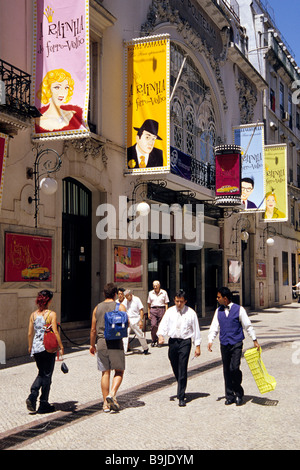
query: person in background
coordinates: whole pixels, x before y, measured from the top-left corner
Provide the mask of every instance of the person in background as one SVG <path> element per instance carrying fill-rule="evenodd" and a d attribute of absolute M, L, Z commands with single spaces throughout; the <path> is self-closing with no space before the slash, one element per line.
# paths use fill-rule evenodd
<path fill-rule="evenodd" d="M 125 294 L 124 296 L 125 289 L 121 287 L 119 287 L 117 291 L 117 297 L 116 302 L 117 304 L 121 304 L 125 299 Z"/>
<path fill-rule="evenodd" d="M 195 357 L 200 356 L 201 352 L 200 348 L 201 340 L 201 336 L 198 318 L 196 312 L 186 305 L 187 299 L 184 291 L 180 290 L 175 295 L 175 305 L 167 309 L 159 325 L 157 333 L 159 338 L 159 344 L 164 344 L 164 336 L 169 336 L 169 351 L 168 356 L 175 376 L 177 381 L 177 395 L 180 407 L 186 406 L 185 397 L 185 392 L 187 384 L 187 373 L 188 363 L 192 342 L 193 341 L 195 345 Z"/>
<path fill-rule="evenodd" d="M 30 354 L 34 357 L 38 370 L 38 375 L 33 383 L 31 387 L 30 394 L 26 400 L 27 409 L 32 412 L 36 412 L 36 405 L 40 389 L 41 389 L 40 404 L 37 413 L 41 414 L 55 412 L 55 407 L 48 402 L 49 398 L 52 376 L 54 370 L 56 353 L 50 353 L 46 351 L 43 343 L 46 322 L 52 325 L 52 329 L 56 336 L 60 350 L 61 355 L 63 355 L 64 350 L 57 327 L 57 317 L 56 312 L 49 310 L 49 306 L 53 297 L 53 292 L 46 290 L 41 290 L 36 299 L 37 309 L 30 315 L 28 333 L 28 349 Z"/>
<path fill-rule="evenodd" d="M 210 328 L 208 336 L 208 350 L 212 352 L 212 343 L 220 330 L 220 343 L 223 366 L 223 370 L 225 385 L 225 396 L 226 398 L 225 405 L 229 405 L 234 403 L 238 406 L 243 404 L 244 391 L 242 385 L 242 374 L 240 367 L 244 336 L 243 329 L 245 329 L 253 341 L 255 347 L 259 350 L 260 347 L 257 341 L 255 332 L 250 320 L 244 308 L 232 302 L 232 292 L 226 287 L 220 287 L 217 292 L 217 300 L 220 306 L 216 310 Z"/>
<path fill-rule="evenodd" d="M 152 340 L 151 347 L 157 346 L 158 339 L 157 334 L 157 330 L 160 322 L 164 314 L 168 307 L 169 300 L 167 292 L 160 287 L 160 282 L 156 280 L 153 283 L 153 290 L 149 292 L 147 301 L 148 305 L 148 317 L 151 322 L 151 336 Z"/>
<path fill-rule="evenodd" d="M 149 350 L 146 338 L 144 337 L 142 329 L 143 324 L 144 312 L 144 308 L 142 303 L 139 297 L 135 296 L 131 290 L 128 289 L 124 291 L 125 299 L 122 303 L 126 310 L 128 317 L 130 321 L 130 325 L 128 328 L 128 337 L 123 338 L 123 342 L 125 354 L 128 350 L 129 336 L 131 330 L 134 332 L 142 347 L 145 355 L 149 354 Z"/>

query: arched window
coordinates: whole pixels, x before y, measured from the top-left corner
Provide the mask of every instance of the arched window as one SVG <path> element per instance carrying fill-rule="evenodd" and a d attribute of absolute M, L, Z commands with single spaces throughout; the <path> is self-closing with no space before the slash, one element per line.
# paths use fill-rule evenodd
<path fill-rule="evenodd" d="M 202 162 L 214 164 L 214 147 L 216 144 L 216 133 L 215 114 L 213 108 L 210 89 L 205 83 L 199 71 L 191 58 L 187 57 L 184 67 L 175 91 L 171 106 L 171 145 L 195 159 Z M 177 78 L 183 61 L 186 54 L 180 46 L 172 42 L 170 50 L 170 80 L 171 88 L 174 87 Z"/>

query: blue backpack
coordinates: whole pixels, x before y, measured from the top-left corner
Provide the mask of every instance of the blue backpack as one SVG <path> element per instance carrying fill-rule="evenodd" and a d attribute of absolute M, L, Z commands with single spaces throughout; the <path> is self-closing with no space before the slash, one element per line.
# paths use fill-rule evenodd
<path fill-rule="evenodd" d="M 105 325 L 104 336 L 106 340 L 116 340 L 121 339 L 127 336 L 128 322 L 128 318 L 127 313 L 119 310 L 119 305 L 121 304 L 116 304 L 114 311 L 106 312 L 104 317 L 105 321 Z"/>

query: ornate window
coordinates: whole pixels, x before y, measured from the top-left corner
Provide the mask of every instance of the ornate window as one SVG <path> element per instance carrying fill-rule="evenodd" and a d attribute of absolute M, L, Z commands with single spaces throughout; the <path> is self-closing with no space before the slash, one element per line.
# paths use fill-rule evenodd
<path fill-rule="evenodd" d="M 214 163 L 214 148 L 216 140 L 216 135 L 215 116 L 212 104 L 210 89 L 205 83 L 192 59 L 186 56 L 186 54 L 180 46 L 171 42 L 170 79 L 171 88 L 173 88 L 179 73 L 184 57 L 187 59 L 184 66 L 171 103 L 171 145 L 175 147 L 197 160 L 207 163 Z"/>

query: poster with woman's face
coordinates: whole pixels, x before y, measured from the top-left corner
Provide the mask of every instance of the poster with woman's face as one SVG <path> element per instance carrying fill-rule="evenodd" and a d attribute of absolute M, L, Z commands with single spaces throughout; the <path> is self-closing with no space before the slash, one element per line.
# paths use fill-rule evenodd
<path fill-rule="evenodd" d="M 34 44 L 32 104 L 38 109 L 41 115 L 35 119 L 33 134 L 34 138 L 65 136 L 76 134 L 83 134 L 89 132 L 87 124 L 89 81 L 89 17 L 88 12 L 89 4 L 88 0 L 50 0 L 46 3 L 36 0 L 34 4 Z"/>

